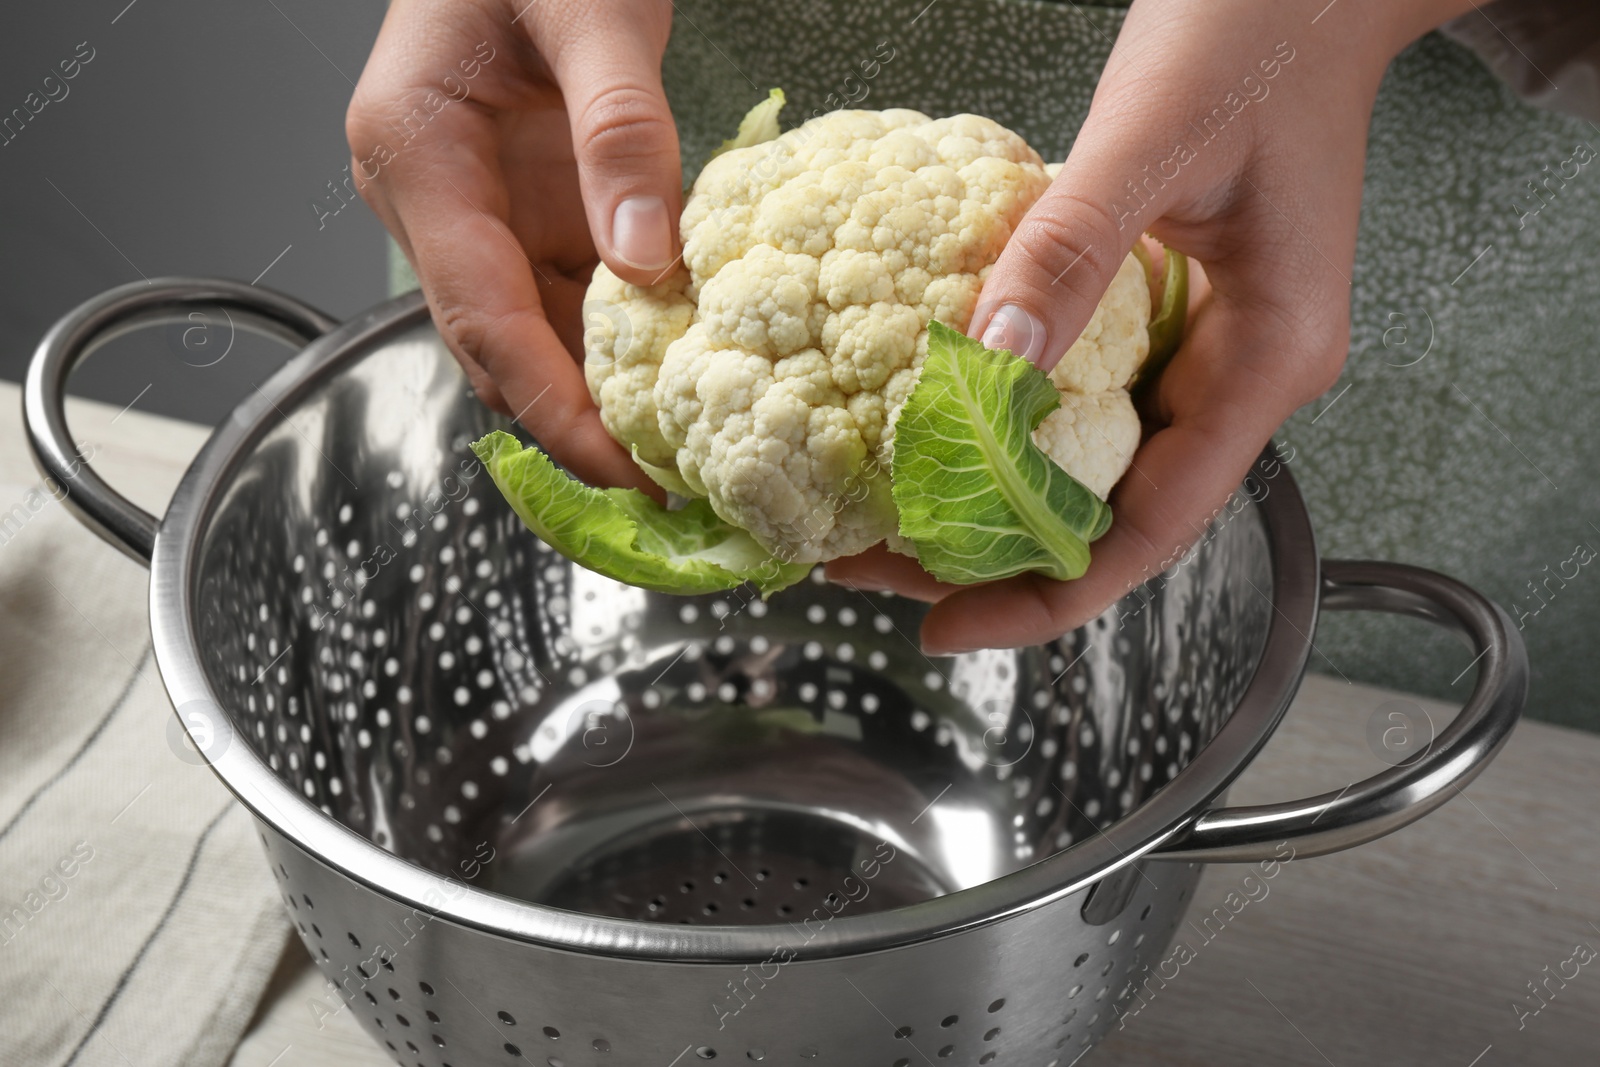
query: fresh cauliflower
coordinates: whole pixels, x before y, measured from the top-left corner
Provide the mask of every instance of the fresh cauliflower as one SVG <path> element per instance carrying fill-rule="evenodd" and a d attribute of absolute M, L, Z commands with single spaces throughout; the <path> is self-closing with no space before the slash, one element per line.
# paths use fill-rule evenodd
<path fill-rule="evenodd" d="M 1127 389 L 1149 353 L 1150 290 L 1143 265 L 1131 253 L 1123 262 L 1081 335 L 1049 375 L 1062 395 L 1062 407 L 1048 416 L 1034 433 L 1035 443 L 1063 468 L 1103 500 L 1127 470 L 1141 437 L 1141 425 Z"/>
<path fill-rule="evenodd" d="M 691 188 L 681 220 L 684 264 L 654 287 L 628 285 L 600 265 L 586 302 L 586 378 L 606 427 L 666 489 L 706 499 L 718 517 L 744 529 L 779 559 L 808 564 L 855 553 L 886 539 L 897 548 L 897 513 L 889 487 L 895 417 L 917 381 L 931 319 L 965 332 L 984 281 L 1018 223 L 1051 181 L 1045 163 L 1020 137 L 991 120 L 969 114 L 933 120 L 913 110 L 831 112 L 764 143 L 728 150 L 711 159 Z M 1040 448 L 1102 499 L 1126 469 L 1141 430 L 1126 388 L 1148 353 L 1151 300 L 1143 266 L 1129 255 L 1082 335 L 1050 375 L 1063 401 L 1033 435 Z"/>

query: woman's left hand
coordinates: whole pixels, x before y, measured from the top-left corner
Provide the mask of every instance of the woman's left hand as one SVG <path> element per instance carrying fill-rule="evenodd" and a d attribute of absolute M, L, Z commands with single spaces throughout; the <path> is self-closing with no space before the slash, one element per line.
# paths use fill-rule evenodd
<path fill-rule="evenodd" d="M 1195 294 L 1186 340 L 1157 383 L 1145 439 L 1111 498 L 1114 520 L 1081 580 L 1062 583 L 1033 573 L 970 588 L 940 584 L 907 558 L 881 549 L 828 564 L 830 580 L 862 588 L 890 589 L 936 603 L 922 625 L 922 645 L 929 655 L 1044 642 L 1086 622 L 1180 558 L 1229 498 L 1280 424 L 1337 381 L 1348 347 L 1350 287 L 1371 108 L 1388 61 L 1410 40 L 1467 7 L 1468 0 L 1343 1 L 1323 8 L 1268 0 L 1135 0 L 1063 170 L 1019 227 L 985 283 L 970 330 L 990 348 L 1007 348 L 1049 371 L 1084 328 L 1116 271 L 1143 230 L 1200 262 L 1210 283 Z"/>

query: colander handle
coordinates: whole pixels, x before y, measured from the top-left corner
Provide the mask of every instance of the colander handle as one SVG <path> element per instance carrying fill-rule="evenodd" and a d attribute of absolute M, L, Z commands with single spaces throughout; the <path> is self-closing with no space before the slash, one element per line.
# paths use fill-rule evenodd
<path fill-rule="evenodd" d="M 115 491 L 88 466 L 73 442 L 65 418 L 66 382 L 75 365 L 103 343 L 140 327 L 172 321 L 186 321 L 184 313 L 201 308 L 239 312 L 246 328 L 300 347 L 338 324 L 329 316 L 284 294 L 231 280 L 175 277 L 127 284 L 81 303 L 52 326 L 33 353 L 24 388 L 24 422 L 31 451 L 41 473 L 59 487 L 63 504 L 90 529 L 137 561 L 149 566 L 159 521 Z"/>
<path fill-rule="evenodd" d="M 1458 634 L 1471 649 L 1478 669 L 1475 685 L 1462 710 L 1422 753 L 1342 790 L 1288 803 L 1211 809 L 1150 855 L 1152 859 L 1252 862 L 1284 859 L 1280 847 L 1287 842 L 1296 857 L 1326 854 L 1369 842 L 1411 823 L 1453 797 L 1483 769 L 1507 741 L 1525 703 L 1529 676 L 1526 652 L 1519 632 L 1504 611 L 1467 585 L 1432 571 L 1391 562 L 1324 560 L 1321 599 L 1323 609 L 1377 611 L 1425 619 Z"/>

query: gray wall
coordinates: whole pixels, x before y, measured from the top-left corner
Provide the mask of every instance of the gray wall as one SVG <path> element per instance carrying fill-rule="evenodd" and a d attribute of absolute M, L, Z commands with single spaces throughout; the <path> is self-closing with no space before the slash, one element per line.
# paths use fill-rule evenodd
<path fill-rule="evenodd" d="M 274 286 L 342 318 L 384 298 L 385 252 L 382 227 L 360 202 L 319 223 L 310 203 L 341 177 L 349 158 L 342 133 L 343 113 L 385 11 L 381 0 L 134 0 L 73 0 L 10 6 L 0 16 L 0 117 L 54 95 L 24 126 L 13 120 L 0 137 L 0 377 L 20 381 L 33 346 L 54 318 L 89 296 L 122 283 L 172 274 L 219 275 Z M 211 422 L 287 357 L 285 348 L 244 338 L 216 364 L 198 334 L 154 329 L 112 343 L 87 361 L 73 381 L 73 391 L 116 403 Z M 60 62 L 91 53 L 70 81 L 61 79 Z"/>

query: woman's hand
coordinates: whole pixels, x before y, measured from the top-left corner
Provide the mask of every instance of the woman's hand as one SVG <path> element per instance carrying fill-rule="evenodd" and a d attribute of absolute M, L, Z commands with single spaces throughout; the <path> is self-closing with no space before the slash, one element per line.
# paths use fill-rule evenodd
<path fill-rule="evenodd" d="M 650 285 L 677 260 L 681 186 L 678 139 L 660 80 L 660 63 L 672 22 L 670 0 L 394 0 L 349 108 L 347 126 L 357 187 L 403 248 L 421 282 L 438 329 L 486 403 L 522 421 L 557 459 L 586 481 L 637 487 L 660 494 L 603 429 L 573 353 L 581 353 L 581 307 L 590 273 L 600 259 L 625 280 Z"/>
<path fill-rule="evenodd" d="M 1378 85 L 1390 59 L 1411 39 L 1466 7 L 1464 0 L 1336 1 L 1288 4 L 1275 0 L 1135 0 L 1062 172 L 1017 230 L 984 286 L 970 332 L 990 347 L 1011 349 L 1049 371 L 1081 332 L 1116 270 L 1144 230 L 1199 261 L 1210 286 L 1199 285 L 1184 343 L 1157 383 L 1144 441 L 1111 498 L 1114 520 L 1082 580 L 1064 583 L 1033 575 L 967 588 L 938 584 L 911 560 L 879 550 L 828 565 L 830 579 L 864 588 L 887 588 L 935 602 L 922 627 L 922 645 L 931 654 L 1044 642 L 1087 621 L 1180 557 L 1242 480 L 1272 434 L 1297 408 L 1322 394 L 1339 376 L 1350 334 L 1349 297 L 1369 120 Z"/>

